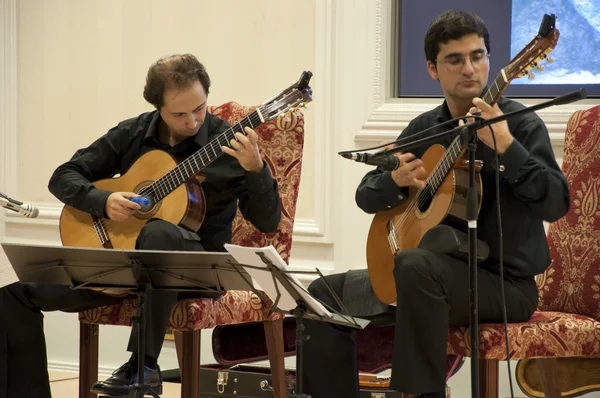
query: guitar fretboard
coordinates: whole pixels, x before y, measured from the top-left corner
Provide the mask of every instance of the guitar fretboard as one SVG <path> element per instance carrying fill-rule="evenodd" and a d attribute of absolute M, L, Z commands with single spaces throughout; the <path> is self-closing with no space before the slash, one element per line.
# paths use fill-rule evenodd
<path fill-rule="evenodd" d="M 250 114 L 212 140 L 192 155 L 180 163 L 170 171 L 155 181 L 139 193 L 147 197 L 151 202 L 155 203 L 161 200 L 182 184 L 192 176 L 205 168 L 223 154 L 221 147 L 225 146 L 230 147 L 230 141 L 235 138 L 235 133 L 240 132 L 246 135 L 244 128 L 246 127 L 255 128 L 264 122 L 260 109 L 257 109 Z"/>
<path fill-rule="evenodd" d="M 461 140 L 461 136 L 459 134 L 452 142 L 444 155 L 438 163 L 428 179 L 424 191 L 433 196 L 443 181 L 465 150 Z M 493 105 L 504 91 L 508 85 L 509 82 L 507 81 L 503 70 L 502 69 L 493 82 L 489 87 L 482 98 L 488 104 Z"/>

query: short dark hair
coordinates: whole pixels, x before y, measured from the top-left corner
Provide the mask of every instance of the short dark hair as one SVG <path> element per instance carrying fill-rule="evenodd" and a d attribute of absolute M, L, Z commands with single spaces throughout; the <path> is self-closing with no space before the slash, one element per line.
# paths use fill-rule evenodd
<path fill-rule="evenodd" d="M 488 29 L 484 21 L 478 16 L 472 12 L 449 10 L 439 15 L 430 25 L 425 36 L 424 42 L 425 58 L 435 64 L 440 50 L 440 44 L 445 44 L 452 40 L 458 40 L 464 36 L 470 34 L 475 34 L 483 38 L 488 54 L 490 53 L 490 42 Z"/>
<path fill-rule="evenodd" d="M 195 81 L 199 80 L 208 95 L 211 82 L 209 77 L 203 64 L 199 62 L 195 56 L 190 54 L 184 54 L 180 55 L 173 55 L 159 59 L 149 68 L 143 94 L 145 99 L 160 110 L 164 104 L 164 97 L 165 91 L 173 89 L 184 89 L 190 87 Z"/>

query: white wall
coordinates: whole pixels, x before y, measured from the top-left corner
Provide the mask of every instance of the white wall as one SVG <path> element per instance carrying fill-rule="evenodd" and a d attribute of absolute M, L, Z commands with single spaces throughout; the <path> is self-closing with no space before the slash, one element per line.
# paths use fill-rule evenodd
<path fill-rule="evenodd" d="M 5 213 L 0 224 L 3 240 L 39 244 L 60 244 L 57 227 L 61 205 L 47 192 L 45 184 L 54 167 L 123 118 L 148 109 L 140 94 L 148 64 L 160 56 L 177 52 L 192 52 L 205 62 L 213 80 L 212 103 L 235 99 L 245 104 L 258 103 L 293 82 L 302 70 L 313 70 L 314 101 L 304 113 L 307 117 L 304 167 L 291 263 L 296 270 L 318 266 L 325 274 L 365 267 L 364 247 L 371 218 L 355 208 L 354 189 L 368 168 L 341 158 L 336 153 L 341 150 L 365 147 L 394 139 L 412 118 L 440 102 L 435 100 L 390 99 L 391 0 L 320 0 L 298 2 L 262 1 L 173 1 L 168 3 L 153 1 L 0 0 L 4 70 L 0 77 L 0 157 L 0 190 L 25 201 L 37 203 L 41 210 L 39 219 L 27 220 Z M 52 368 L 75 369 L 77 364 L 78 325 L 74 314 L 50 313 L 46 318 L 49 363 Z M 124 349 L 128 335 L 127 327 L 102 327 L 100 369 L 108 373 L 128 359 Z M 539 112 L 547 123 L 557 158 L 561 161 L 563 134 L 568 116 L 576 109 L 590 107 L 591 101 Z M 450 383 L 456 397 L 469 396 L 468 364 Z M 173 345 L 167 341 L 159 362 L 164 370 L 176 365 Z M 203 333 L 202 362 L 211 362 L 210 330 Z M 505 374 L 501 383 L 501 397 L 509 396 Z"/>

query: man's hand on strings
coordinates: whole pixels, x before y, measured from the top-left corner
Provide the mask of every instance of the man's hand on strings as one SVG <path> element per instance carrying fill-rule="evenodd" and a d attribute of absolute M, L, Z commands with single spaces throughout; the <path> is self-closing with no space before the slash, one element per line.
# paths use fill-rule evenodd
<path fill-rule="evenodd" d="M 391 173 L 392 178 L 398 187 L 408 187 L 413 186 L 419 189 L 425 188 L 426 171 L 423 165 L 423 161 L 411 153 L 395 153 L 394 155 L 399 159 L 400 163 L 399 167 Z"/>
<path fill-rule="evenodd" d="M 113 192 L 108 198 L 105 205 L 105 213 L 111 220 L 120 221 L 124 221 L 128 219 L 139 210 L 142 209 L 140 205 L 128 199 L 131 198 L 138 197 L 138 194 L 131 192 Z"/>
<path fill-rule="evenodd" d="M 245 128 L 246 135 L 239 132 L 235 133 L 235 139 L 230 140 L 230 147 L 222 146 L 221 148 L 223 152 L 237 159 L 242 167 L 247 171 L 252 172 L 259 172 L 263 167 L 263 161 L 258 146 L 258 136 L 255 131 L 248 127 Z"/>
<path fill-rule="evenodd" d="M 498 153 L 503 154 L 512 143 L 514 139 L 509 130 L 506 120 L 492 124 L 492 126 L 495 136 L 497 145 Z M 467 116 L 471 116 L 476 112 L 481 112 L 481 117 L 488 119 L 499 116 L 503 114 L 496 103 L 493 107 L 480 98 L 474 98 L 473 101 L 474 107 L 471 108 L 467 114 Z M 477 131 L 478 138 L 486 145 L 494 150 L 494 144 L 490 128 L 487 126 Z M 460 126 L 464 125 L 464 121 L 460 120 L 458 125 Z M 469 123 L 475 119 L 468 119 Z"/>

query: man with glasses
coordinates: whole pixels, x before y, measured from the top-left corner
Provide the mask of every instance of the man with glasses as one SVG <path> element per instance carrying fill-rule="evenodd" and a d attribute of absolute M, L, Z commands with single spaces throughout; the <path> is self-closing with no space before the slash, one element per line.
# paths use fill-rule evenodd
<path fill-rule="evenodd" d="M 502 297 L 500 287 L 500 259 L 495 176 L 495 159 L 500 166 L 499 204 L 502 212 L 503 245 L 507 322 L 527 322 L 537 305 L 537 290 L 534 277 L 548 267 L 550 261 L 543 221 L 555 221 L 567 213 L 569 206 L 568 185 L 555 160 L 545 125 L 537 115 L 530 113 L 493 125 L 497 146 L 497 155 L 489 127 L 478 131 L 477 159 L 482 160 L 483 197 L 478 220 L 478 237 L 489 246 L 489 257 L 478 265 L 479 322 L 502 322 Z M 446 355 L 448 326 L 469 324 L 469 273 L 467 261 L 432 249 L 416 248 L 401 251 L 395 258 L 394 274 L 397 294 L 396 307 L 384 305 L 375 296 L 366 270 L 355 270 L 325 277 L 352 315 L 379 320 L 387 316 L 395 325 L 391 388 L 401 392 L 415 394 L 419 397 L 445 397 Z M 413 120 L 400 136 L 407 137 L 448 120 L 479 112 L 486 119 L 521 108 L 521 104 L 503 97 L 492 107 L 481 99 L 488 80 L 490 41 L 485 23 L 477 16 L 468 12 L 447 11 L 436 18 L 427 31 L 424 43 L 428 71 L 432 79 L 439 81 L 445 100 L 441 105 Z M 322 322 L 305 320 L 306 332 L 311 337 L 305 344 L 305 390 L 313 398 L 359 398 L 354 330 Z M 411 153 L 398 154 L 402 165 L 393 172 L 376 169 L 365 174 L 356 192 L 357 205 L 365 212 L 372 213 L 393 208 L 409 198 L 408 187 L 424 188 L 427 171 L 420 158 L 427 148 L 422 146 Z M 308 289 L 314 296 L 333 307 L 340 310 L 323 280 L 318 279 Z M 449 137 L 439 143 L 447 147 L 454 137 Z"/>

